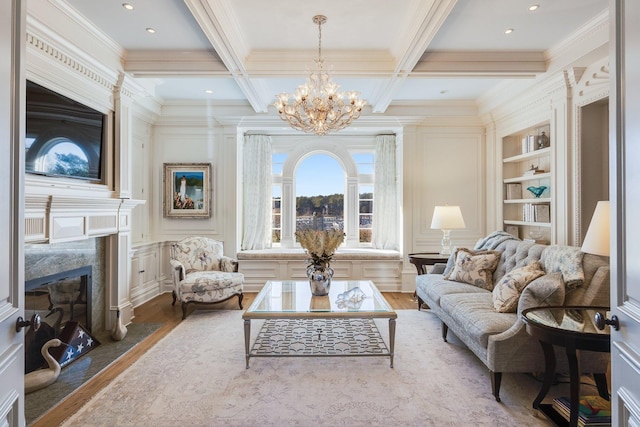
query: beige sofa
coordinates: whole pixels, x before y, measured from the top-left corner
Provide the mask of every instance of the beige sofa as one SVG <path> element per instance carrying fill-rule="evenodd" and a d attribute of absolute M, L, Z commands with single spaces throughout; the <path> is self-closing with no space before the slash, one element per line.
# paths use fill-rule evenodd
<path fill-rule="evenodd" d="M 521 317 L 522 311 L 529 307 L 558 305 L 587 306 L 609 306 L 609 267 L 608 258 L 582 253 L 576 248 L 565 246 L 547 246 L 519 240 L 499 230 L 480 240 L 470 252 L 479 254 L 488 251 L 499 259 L 485 289 L 472 280 L 473 284 L 450 279 L 459 277 L 462 256 L 458 250 L 458 266 L 454 256 L 450 257 L 446 267 L 442 264 L 435 266 L 431 274 L 416 276 L 416 291 L 419 301 L 419 309 L 425 304 L 442 320 L 442 336 L 446 342 L 449 329 L 487 366 L 491 373 L 492 392 L 498 402 L 502 373 L 534 373 L 545 372 L 544 356 L 539 342 L 528 335 Z M 501 282 L 499 289 L 512 277 L 522 271 L 521 267 L 528 266 L 538 261 L 546 274 L 530 282 L 516 300 L 513 312 L 500 312 L 495 308 L 501 301 L 496 302 L 494 287 Z M 582 373 L 592 373 L 600 390 L 606 387 L 606 376 L 609 355 L 605 353 L 583 352 L 579 355 Z M 562 349 L 556 349 L 557 372 L 568 372 L 566 357 Z M 563 263 L 572 265 L 568 268 Z"/>

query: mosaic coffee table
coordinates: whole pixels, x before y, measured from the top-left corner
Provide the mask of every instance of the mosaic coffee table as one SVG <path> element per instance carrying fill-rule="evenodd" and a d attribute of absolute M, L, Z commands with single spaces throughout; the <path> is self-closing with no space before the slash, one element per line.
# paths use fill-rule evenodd
<path fill-rule="evenodd" d="M 335 357 L 356 356 L 388 356 L 390 360 L 390 367 L 393 368 L 396 314 L 376 287 L 371 281 L 354 281 L 332 281 L 329 295 L 320 297 L 311 295 L 309 281 L 271 281 L 267 282 L 251 305 L 243 314 L 246 363 L 248 369 L 250 357 L 278 357 L 331 356 Z M 374 321 L 376 318 L 389 319 L 389 336 L 388 349 Z M 254 343 L 250 347 L 251 323 L 253 319 L 260 319 L 265 321 Z M 365 296 L 359 301 L 353 296 L 359 292 L 353 288 L 359 288 Z"/>

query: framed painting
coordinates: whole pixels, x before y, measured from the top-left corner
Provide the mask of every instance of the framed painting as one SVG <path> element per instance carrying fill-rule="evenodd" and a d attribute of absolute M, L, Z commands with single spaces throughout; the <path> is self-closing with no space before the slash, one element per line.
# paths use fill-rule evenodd
<path fill-rule="evenodd" d="M 164 216 L 171 218 L 209 218 L 211 214 L 210 198 L 211 190 L 211 164 L 207 163 L 187 163 L 181 164 L 175 163 L 164 163 Z"/>

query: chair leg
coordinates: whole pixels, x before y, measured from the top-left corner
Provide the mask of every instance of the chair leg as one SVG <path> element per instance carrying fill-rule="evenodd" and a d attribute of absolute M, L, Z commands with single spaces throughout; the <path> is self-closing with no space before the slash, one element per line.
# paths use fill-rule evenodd
<path fill-rule="evenodd" d="M 186 317 L 187 309 L 187 304 L 186 302 L 182 302 L 182 310 L 183 316 L 182 314 L 182 319 L 183 321 Z"/>
<path fill-rule="evenodd" d="M 420 311 L 423 304 L 423 302 L 421 298 L 416 294 L 417 299 L 418 303 L 418 311 Z"/>
<path fill-rule="evenodd" d="M 239 308 L 242 309 L 243 309 L 243 303 L 242 305 L 243 297 L 243 293 L 239 293 L 241 294 L 238 294 L 238 300 Z"/>
<path fill-rule="evenodd" d="M 499 395 L 500 388 L 501 384 L 502 372 L 492 372 L 490 373 L 491 377 L 491 380 L 492 392 L 497 402 L 501 402 Z"/>
<path fill-rule="evenodd" d="M 448 327 L 443 321 L 442 323 L 442 337 L 445 342 L 447 342 Z"/>
<path fill-rule="evenodd" d="M 174 289 L 172 292 L 172 299 L 173 297 L 172 306 L 176 305 L 175 304 L 177 299 L 177 295 Z"/>

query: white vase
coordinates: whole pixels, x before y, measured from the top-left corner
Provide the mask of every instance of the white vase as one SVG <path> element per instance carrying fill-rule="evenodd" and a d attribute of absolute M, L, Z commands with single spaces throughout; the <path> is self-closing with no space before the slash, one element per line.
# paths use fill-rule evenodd
<path fill-rule="evenodd" d="M 111 332 L 111 338 L 116 341 L 117 341 L 123 340 L 127 333 L 127 329 L 125 325 L 123 325 L 121 318 L 120 312 L 118 309 L 117 313 L 117 317 L 113 328 Z"/>

